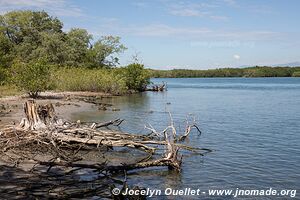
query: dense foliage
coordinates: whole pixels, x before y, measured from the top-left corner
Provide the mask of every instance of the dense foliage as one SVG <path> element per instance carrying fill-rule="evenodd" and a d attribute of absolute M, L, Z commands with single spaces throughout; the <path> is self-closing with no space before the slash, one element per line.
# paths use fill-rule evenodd
<path fill-rule="evenodd" d="M 121 94 L 131 91 L 144 91 L 149 81 L 149 77 L 288 77 L 292 76 L 296 77 L 300 77 L 300 67 L 260 67 L 238 68 L 229 68 L 205 70 L 188 70 L 184 69 L 164 70 L 145 70 L 144 66 L 135 62 L 125 67 L 115 68 L 119 61 L 118 55 L 127 49 L 120 41 L 120 37 L 108 36 L 102 36 L 98 40 L 94 40 L 92 35 L 85 29 L 73 28 L 67 32 L 63 30 L 63 23 L 55 17 L 50 16 L 44 11 L 12 11 L 0 16 L 0 86 L 6 90 L 8 85 L 12 84 L 21 90 L 26 91 L 30 96 L 35 97 L 41 92 L 50 89 L 77 91 L 97 91 L 106 92 L 114 94 Z"/>
<path fill-rule="evenodd" d="M 6 73 L 5 69 L 1 68 L 0 69 L 0 85 L 4 84 L 5 82 L 6 77 Z"/>
<path fill-rule="evenodd" d="M 42 61 L 37 61 L 39 62 L 24 63 L 18 62 L 13 64 L 12 69 L 12 79 L 16 86 L 19 88 L 28 92 L 29 96 L 35 98 L 39 95 L 39 93 L 51 88 L 50 75 L 50 70 L 49 66 Z"/>
<path fill-rule="evenodd" d="M 257 67 L 239 68 L 222 68 L 218 69 L 200 70 L 175 69 L 171 70 L 149 70 L 151 74 L 152 77 L 158 77 L 156 78 L 165 77 L 171 78 L 192 77 L 283 77 L 300 76 L 300 67 L 263 67 L 255 66 Z"/>
<path fill-rule="evenodd" d="M 116 94 L 121 94 L 125 93 L 129 90 L 142 91 L 146 86 L 149 81 L 148 71 L 144 69 L 143 65 L 135 64 L 120 68 L 114 68 L 119 62 L 118 55 L 127 49 L 120 41 L 120 37 L 108 36 L 103 36 L 94 42 L 92 34 L 91 36 L 86 29 L 74 28 L 67 32 L 63 31 L 63 23 L 58 19 L 49 15 L 44 11 L 12 11 L 0 16 L 0 85 L 11 83 L 20 89 L 27 92 L 31 97 L 35 97 L 41 92 L 50 89 L 77 91 L 98 91 Z"/>
<path fill-rule="evenodd" d="M 143 91 L 145 90 L 147 85 L 151 82 L 149 82 L 150 77 L 148 72 L 144 70 L 144 66 L 140 64 L 136 63 L 134 63 L 129 65 L 125 68 L 126 86 L 127 84 L 128 89 L 133 90 L 139 91 Z"/>
<path fill-rule="evenodd" d="M 102 69 L 97 69 L 69 68 L 58 68 L 54 70 L 51 83 L 52 81 L 58 90 L 67 91 L 87 91 L 104 92 L 118 95 L 126 93 L 128 90 L 139 91 L 143 91 L 149 82 L 149 74 L 145 69 L 144 71 L 143 65 L 137 64 L 132 64 L 122 68 Z"/>
<path fill-rule="evenodd" d="M 104 92 L 113 94 L 118 95 L 123 94 L 127 92 L 127 86 L 126 88 L 125 78 L 122 73 L 118 73 L 120 69 L 92 69 L 74 68 L 76 69 L 70 68 L 60 68 L 56 69 L 52 78 L 52 81 L 57 89 L 63 91 L 85 91 Z"/>
<path fill-rule="evenodd" d="M 120 43 L 120 37 L 104 36 L 93 43 L 93 36 L 86 31 L 85 29 L 73 28 L 68 32 L 63 32 L 63 23 L 58 19 L 50 16 L 44 11 L 39 12 L 35 11 L 13 11 L 0 16 L 0 62 L 2 67 L 9 67 L 15 59 L 28 63 L 42 58 L 46 60 L 48 64 L 53 64 L 63 66 L 74 66 L 97 67 L 112 66 L 118 63 L 118 59 L 116 55 L 124 51 L 126 47 Z"/>
<path fill-rule="evenodd" d="M 295 71 L 292 76 L 295 77 L 300 77 L 300 69 L 299 71 Z"/>

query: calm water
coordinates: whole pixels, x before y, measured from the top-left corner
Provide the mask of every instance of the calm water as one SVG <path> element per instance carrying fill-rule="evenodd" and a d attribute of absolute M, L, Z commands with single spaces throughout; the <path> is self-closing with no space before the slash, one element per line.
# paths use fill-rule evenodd
<path fill-rule="evenodd" d="M 176 124 L 183 128 L 186 116 L 191 113 L 195 115 L 203 133 L 200 138 L 194 131 L 191 135 L 190 145 L 209 148 L 215 151 L 204 156 L 185 154 L 184 155 L 181 175 L 161 168 L 153 170 L 146 170 L 130 173 L 129 182 L 146 187 L 161 189 L 169 187 L 181 189 L 187 187 L 204 190 L 211 189 L 267 189 L 271 187 L 275 189 L 298 189 L 296 198 L 299 198 L 300 188 L 300 78 L 215 78 L 207 79 L 196 78 L 192 79 L 152 79 L 153 82 L 167 81 L 169 91 L 158 93 L 149 92 L 131 96 L 110 99 L 106 99 L 122 110 L 118 112 L 104 111 L 105 115 L 98 111 L 91 113 L 82 113 L 75 117 L 87 120 L 107 120 L 118 117 L 125 118 L 127 122 L 122 125 L 123 130 L 132 132 L 149 133 L 144 128 L 144 124 L 150 123 L 159 130 L 163 129 L 170 122 L 166 111 L 171 110 Z M 202 196 L 203 200 L 209 196 Z"/>

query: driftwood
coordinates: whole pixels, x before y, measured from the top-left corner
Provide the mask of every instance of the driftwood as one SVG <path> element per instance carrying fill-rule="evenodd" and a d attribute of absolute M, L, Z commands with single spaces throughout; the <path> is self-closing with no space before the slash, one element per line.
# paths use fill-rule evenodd
<path fill-rule="evenodd" d="M 61 149 L 66 149 L 66 151 L 73 150 L 81 144 L 81 148 L 86 148 L 93 145 L 96 149 L 102 146 L 113 148 L 111 147 L 127 147 L 141 150 L 151 154 L 154 154 L 157 148 L 154 146 L 165 146 L 168 151 L 168 155 L 163 157 L 162 159 L 152 160 L 142 163 L 137 163 L 133 165 L 125 165 L 114 168 L 114 169 L 125 170 L 155 166 L 167 166 L 171 168 L 179 170 L 181 161 L 179 162 L 177 153 L 180 148 L 183 149 L 195 152 L 202 150 L 207 150 L 205 149 L 199 149 L 188 146 L 181 143 L 177 143 L 177 141 L 183 141 L 188 137 L 192 127 L 196 127 L 199 132 L 201 133 L 198 127 L 193 123 L 191 124 L 187 123 L 186 130 L 183 135 L 179 135 L 175 129 L 173 120 L 170 113 L 171 124 L 167 128 L 160 132 L 157 132 L 150 124 L 151 128 L 147 127 L 150 130 L 156 134 L 144 135 L 131 134 L 115 131 L 102 130 L 98 128 L 114 125 L 119 126 L 124 120 L 118 119 L 103 123 L 73 123 L 64 121 L 55 115 L 53 104 L 43 105 L 45 106 L 37 105 L 32 99 L 24 104 L 24 111 L 26 118 L 22 119 L 20 124 L 15 128 L 13 128 L 4 132 L 7 139 L 2 141 L 3 149 L 5 151 L 30 144 L 36 143 L 43 144 L 47 147 L 51 147 L 53 152 L 62 159 L 67 160 L 67 156 L 63 154 Z M 18 137 L 14 139 L 10 136 L 15 136 Z"/>
<path fill-rule="evenodd" d="M 171 122 L 169 126 L 161 132 L 157 131 L 150 125 L 145 128 L 151 130 L 151 134 L 146 135 L 136 134 L 132 134 L 106 129 L 102 127 L 113 126 L 118 126 L 125 120 L 117 119 L 102 123 L 90 122 L 69 122 L 59 118 L 55 114 L 54 108 L 52 104 L 44 105 L 37 105 L 35 101 L 29 100 L 24 105 L 24 110 L 25 118 L 22 119 L 19 125 L 15 127 L 11 127 L 0 130 L 0 155 L 8 158 L 16 164 L 26 160 L 38 165 L 49 167 L 48 172 L 53 166 L 78 169 L 91 169 L 99 171 L 101 173 L 113 173 L 144 168 L 165 166 L 172 170 L 181 171 L 182 158 L 179 154 L 180 149 L 187 150 L 200 155 L 211 150 L 208 149 L 191 147 L 183 143 L 189 135 L 192 128 L 196 128 L 201 134 L 201 131 L 195 123 L 187 123 L 185 132 L 182 134 L 177 133 L 171 114 L 170 115 Z M 137 149 L 146 153 L 145 157 L 139 161 L 134 163 L 124 163 L 120 165 L 114 165 L 108 164 L 104 158 L 102 162 L 87 163 L 77 162 L 83 159 L 77 154 L 81 151 L 99 150 L 104 148 L 109 149 L 116 147 L 125 147 Z M 50 155 L 52 159 L 48 160 L 37 159 L 35 155 Z M 158 155 L 159 146 L 165 148 L 165 153 Z M 154 154 L 158 154 L 154 159 Z"/>
<path fill-rule="evenodd" d="M 91 127 L 92 128 L 97 128 L 106 127 L 110 125 L 118 126 L 125 120 L 121 119 L 117 118 L 119 119 L 108 121 L 110 122 L 98 123 L 99 124 L 93 123 Z"/>
<path fill-rule="evenodd" d="M 168 169 L 174 169 L 180 171 L 181 163 L 181 159 L 179 160 L 177 159 L 178 147 L 172 146 L 172 149 L 167 153 L 165 158 L 158 159 L 151 161 L 138 162 L 133 164 L 127 164 L 115 166 L 109 165 L 108 166 L 105 162 L 100 164 L 89 164 L 75 163 L 69 162 L 41 161 L 36 160 L 34 161 L 41 165 L 52 166 L 57 166 L 72 167 L 83 168 L 96 169 L 102 171 L 115 172 L 122 171 L 127 170 L 125 171 L 144 168 L 152 167 L 167 166 L 170 168 Z"/>
<path fill-rule="evenodd" d="M 20 124 L 18 128 L 26 130 L 34 130 L 45 129 L 52 124 L 53 124 L 57 123 L 57 119 L 54 113 L 54 108 L 52 104 L 48 104 L 43 106 L 39 105 L 36 104 L 34 100 L 28 100 L 24 105 L 24 113 L 26 117 L 22 119 Z"/>
<path fill-rule="evenodd" d="M 163 82 L 162 84 L 158 85 L 152 85 L 152 86 L 145 89 L 145 91 L 150 91 L 159 92 L 167 90 L 166 89 L 166 83 Z"/>

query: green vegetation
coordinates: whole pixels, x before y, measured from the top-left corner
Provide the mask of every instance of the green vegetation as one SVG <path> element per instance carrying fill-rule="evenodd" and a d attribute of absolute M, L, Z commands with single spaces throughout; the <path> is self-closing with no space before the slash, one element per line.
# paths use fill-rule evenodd
<path fill-rule="evenodd" d="M 99 69 L 69 68 L 58 68 L 52 73 L 53 75 L 51 79 L 57 89 L 63 91 L 87 91 L 104 92 L 113 94 L 118 95 L 127 93 L 129 90 L 134 91 L 143 91 L 148 83 L 150 77 L 148 72 L 144 69 L 143 65 L 134 63 L 122 68 L 103 69 Z"/>
<path fill-rule="evenodd" d="M 143 65 L 137 64 L 133 64 L 126 67 L 115 68 L 119 61 L 118 55 L 125 51 L 126 47 L 120 42 L 120 37 L 108 36 L 103 36 L 96 40 L 85 29 L 73 28 L 67 32 L 63 32 L 63 23 L 58 19 L 49 15 L 43 11 L 13 11 L 0 16 L 0 85 L 5 85 L 6 90 L 11 86 L 16 86 L 20 90 L 25 91 L 32 97 L 37 97 L 40 92 L 50 89 L 76 91 L 93 91 L 106 92 L 114 94 L 123 94 L 128 92 L 129 90 L 142 91 L 149 82 L 149 78 L 148 71 L 144 69 Z"/>
<path fill-rule="evenodd" d="M 6 72 L 5 69 L 0 68 L 0 86 L 5 83 L 6 76 Z"/>
<path fill-rule="evenodd" d="M 52 81 L 55 85 L 58 90 L 65 91 L 85 91 L 104 92 L 118 95 L 119 94 L 123 94 L 127 92 L 127 86 L 126 88 L 125 77 L 121 74 L 117 72 L 120 70 L 112 69 L 111 70 L 105 69 L 92 69 L 74 68 L 76 69 L 68 68 L 61 68 L 56 70 L 53 74 Z"/>
<path fill-rule="evenodd" d="M 295 71 L 292 76 L 295 77 L 300 77 L 300 69 L 299 71 Z"/>
<path fill-rule="evenodd" d="M 15 59 L 21 60 L 26 63 L 38 60 L 42 58 L 47 61 L 48 64 L 63 66 L 70 66 L 99 67 L 114 66 L 118 61 L 117 54 L 122 52 L 127 48 L 120 43 L 120 37 L 104 36 L 93 43 L 93 36 L 86 31 L 85 29 L 73 28 L 68 32 L 62 31 L 63 23 L 58 19 L 50 16 L 44 11 L 39 12 L 29 11 L 14 11 L 0 16 L 0 44 L 1 66 L 6 67 L 10 66 Z"/>
<path fill-rule="evenodd" d="M 28 93 L 32 97 L 37 97 L 40 92 L 51 89 L 66 91 L 92 91 L 105 92 L 115 94 L 124 94 L 130 91 L 144 91 L 149 81 L 149 77 L 288 77 L 292 76 L 296 77 L 300 77 L 300 67 L 260 67 L 238 68 L 229 68 L 209 70 L 187 70 L 183 69 L 165 70 L 145 70 L 143 65 L 135 63 L 129 65 L 125 67 L 115 68 L 119 61 L 118 55 L 125 51 L 126 47 L 122 44 L 119 37 L 109 36 L 103 36 L 96 40 L 85 29 L 73 28 L 67 32 L 63 31 L 63 23 L 55 17 L 49 16 L 45 11 L 13 11 L 0 16 L 0 78 L 1 94 L 14 94 L 17 88 Z"/>
<path fill-rule="evenodd" d="M 300 76 L 300 67 L 265 67 L 267 66 L 262 67 L 256 66 L 257 67 L 239 68 L 223 68 L 219 69 L 199 70 L 176 69 L 170 70 L 149 70 L 151 77 L 161 78 L 162 77 L 170 78 L 197 77 L 283 77 Z"/>
<path fill-rule="evenodd" d="M 143 65 L 135 63 L 128 65 L 125 69 L 126 84 L 128 88 L 128 89 L 133 90 L 139 91 L 143 91 L 145 90 L 147 85 L 150 83 L 149 78 L 150 80 L 150 75 L 144 69 Z"/>
<path fill-rule="evenodd" d="M 19 89 L 24 90 L 28 93 L 30 97 L 35 98 L 39 95 L 39 93 L 51 88 L 50 75 L 50 70 L 49 66 L 42 61 L 37 61 L 39 62 L 32 62 L 27 64 L 19 62 L 13 64 L 12 69 L 13 77 L 12 75 L 12 80 Z"/>
<path fill-rule="evenodd" d="M 0 84 L 0 97 L 11 96 L 20 94 L 22 93 L 18 90 L 19 89 L 11 85 L 8 86 L 6 85 L 1 86 Z"/>

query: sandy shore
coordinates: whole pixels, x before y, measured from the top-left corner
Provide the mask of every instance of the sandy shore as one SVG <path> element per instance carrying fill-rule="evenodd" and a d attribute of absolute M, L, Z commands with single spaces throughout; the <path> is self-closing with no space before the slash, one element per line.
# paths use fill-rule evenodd
<path fill-rule="evenodd" d="M 72 115 L 72 114 L 84 111 L 94 111 L 95 109 L 94 104 L 87 102 L 85 98 L 95 97 L 98 98 L 112 97 L 110 94 L 91 92 L 43 92 L 39 98 L 35 100 L 40 104 L 45 104 L 52 103 L 55 107 L 55 111 L 58 116 L 66 120 L 70 120 Z M 31 98 L 26 95 L 21 95 L 17 96 L 13 96 L 5 97 L 0 98 L 0 128 L 5 126 L 14 124 L 18 124 L 24 116 L 23 110 L 23 106 L 24 102 Z"/>
<path fill-rule="evenodd" d="M 103 98 L 110 98 L 113 96 L 105 93 L 87 92 L 43 92 L 38 99 L 34 100 L 41 105 L 52 103 L 54 106 L 56 115 L 60 118 L 69 121 L 74 121 L 74 116 L 81 112 L 95 112 L 95 108 L 96 109 L 102 108 L 101 101 L 102 103 Z M 18 125 L 23 117 L 25 117 L 23 109 L 23 103 L 30 99 L 27 95 L 21 95 L 19 96 L 12 96 L 0 98 L 0 129 L 7 126 Z M 108 159 L 111 163 L 116 163 L 125 162 L 129 159 L 123 156 L 127 154 L 123 152 L 112 152 L 106 155 Z M 23 169 L 29 169 L 33 166 L 31 164 L 27 168 L 25 163 L 25 165 L 23 165 Z M 89 152 L 92 154 L 93 160 L 95 160 L 95 152 Z M 3 164 L 0 158 L 0 165 Z M 89 157 L 86 154 L 85 157 Z M 48 159 L 42 158 L 46 160 Z"/>
<path fill-rule="evenodd" d="M 54 106 L 56 115 L 60 118 L 69 121 L 73 121 L 75 113 L 86 112 L 93 112 L 100 107 L 99 103 L 102 98 L 111 98 L 113 95 L 103 93 L 89 92 L 42 92 L 40 98 L 36 99 L 36 102 L 41 105 L 52 103 Z M 19 124 L 21 120 L 24 116 L 23 105 L 26 101 L 30 99 L 27 95 L 21 95 L 19 96 L 12 96 L 0 98 L 0 128 L 8 126 L 15 125 Z M 106 154 L 107 157 L 111 163 L 117 163 L 124 162 L 127 160 L 122 159 L 126 153 L 122 152 L 118 153 L 113 151 L 110 156 L 110 153 Z M 27 170 L 31 168 L 33 164 L 23 164 L 21 168 Z M 90 152 L 93 158 L 92 160 L 95 160 L 95 152 Z M 4 164 L 2 163 L 0 158 L 0 165 Z M 98 101 L 96 105 L 94 101 Z M 40 160 L 48 160 L 44 158 Z M 89 157 L 86 154 L 85 157 Z"/>
<path fill-rule="evenodd" d="M 99 197 L 107 197 L 111 200 L 111 188 L 117 184 L 124 185 L 120 181 L 96 170 L 77 167 L 73 167 L 44 165 L 37 165 L 37 162 L 32 158 L 43 162 L 47 161 L 61 163 L 60 155 L 55 155 L 52 149 L 48 150 L 47 142 L 42 148 L 34 143 L 26 143 L 19 149 L 14 147 L 8 150 L 4 150 L 0 159 L 0 193 L 4 199 L 41 199 L 38 197 L 45 197 L 50 198 L 75 196 L 80 193 L 88 191 L 83 197 L 92 197 L 96 195 Z M 106 98 L 112 98 L 110 94 L 89 92 L 43 92 L 41 97 L 35 100 L 37 104 L 42 105 L 52 103 L 54 106 L 56 115 L 60 118 L 67 120 L 74 121 L 74 115 L 83 112 L 94 112 L 95 109 L 104 110 L 108 109 L 114 111 L 118 111 L 110 104 L 105 102 Z M 75 161 L 70 161 L 79 164 L 87 164 L 94 165 L 106 163 L 109 166 L 120 166 L 126 164 L 133 164 L 138 162 L 145 158 L 149 154 L 136 149 L 123 147 L 109 148 L 104 145 L 94 149 L 77 147 L 76 151 L 69 150 L 68 153 L 76 154 L 79 159 Z M 6 126 L 17 125 L 24 116 L 23 105 L 29 98 L 25 95 L 0 98 L 0 129 Z M 19 136 L 10 138 L 9 141 L 18 141 Z M 65 149 L 61 148 L 62 156 Z M 40 145 L 45 143 L 36 142 Z M 7 144 L 3 143 L 4 148 Z M 11 132 L 12 135 L 17 132 Z M 67 162 L 68 158 L 63 161 Z"/>

